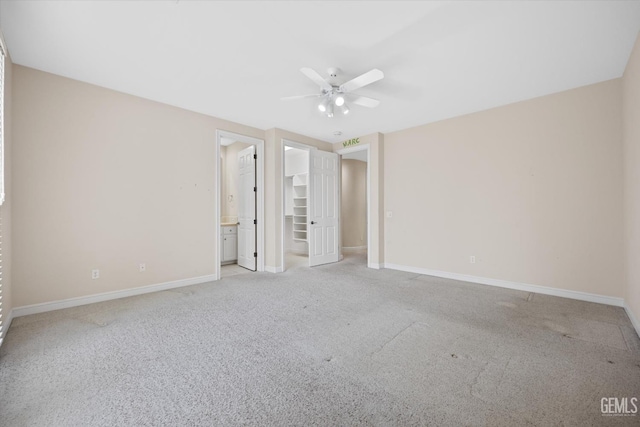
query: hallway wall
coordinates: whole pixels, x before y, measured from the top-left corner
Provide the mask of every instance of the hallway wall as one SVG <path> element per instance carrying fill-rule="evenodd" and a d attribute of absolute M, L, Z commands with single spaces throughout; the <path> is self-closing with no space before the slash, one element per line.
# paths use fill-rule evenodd
<path fill-rule="evenodd" d="M 362 161 L 349 159 L 342 159 L 341 202 L 341 244 L 343 248 L 363 247 L 367 246 L 367 163 Z"/>

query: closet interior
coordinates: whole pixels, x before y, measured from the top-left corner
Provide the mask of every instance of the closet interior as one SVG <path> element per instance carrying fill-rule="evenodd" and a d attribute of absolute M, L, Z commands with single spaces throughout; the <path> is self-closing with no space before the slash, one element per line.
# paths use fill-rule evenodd
<path fill-rule="evenodd" d="M 308 256 L 308 232 L 307 228 L 308 220 L 308 201 L 309 151 L 285 145 L 284 160 L 284 199 L 285 221 L 285 253 Z"/>

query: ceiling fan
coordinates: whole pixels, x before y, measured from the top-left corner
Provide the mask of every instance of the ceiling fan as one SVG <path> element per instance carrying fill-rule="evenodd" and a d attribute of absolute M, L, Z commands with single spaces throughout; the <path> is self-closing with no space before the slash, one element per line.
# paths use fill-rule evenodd
<path fill-rule="evenodd" d="M 365 86 L 371 84 L 384 78 L 383 72 L 377 69 L 373 69 L 353 79 L 341 84 L 336 83 L 340 72 L 339 68 L 329 68 L 327 71 L 329 75 L 329 79 L 324 78 L 314 70 L 310 68 L 300 68 L 301 72 L 320 87 L 321 91 L 319 94 L 300 95 L 281 98 L 283 100 L 293 100 L 316 97 L 320 99 L 317 108 L 329 118 L 333 117 L 336 108 L 343 114 L 348 114 L 350 110 L 346 103 L 347 99 L 350 103 L 370 108 L 373 108 L 379 105 L 380 101 L 376 99 L 358 95 L 352 92 Z"/>

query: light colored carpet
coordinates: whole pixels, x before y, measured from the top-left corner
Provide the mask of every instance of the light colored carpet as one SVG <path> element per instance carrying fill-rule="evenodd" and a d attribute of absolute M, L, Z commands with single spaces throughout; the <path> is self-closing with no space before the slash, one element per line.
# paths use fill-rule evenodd
<path fill-rule="evenodd" d="M 388 270 L 367 270 L 363 256 L 355 254 L 338 264 L 310 269 L 299 265 L 281 274 L 255 273 L 230 276 L 216 282 L 15 319 L 0 352 L 0 422 L 2 426 L 312 425 L 333 426 L 366 425 L 507 425 L 639 425 L 640 416 L 612 418 L 600 416 L 601 397 L 640 397 L 640 343 L 623 309 Z"/>

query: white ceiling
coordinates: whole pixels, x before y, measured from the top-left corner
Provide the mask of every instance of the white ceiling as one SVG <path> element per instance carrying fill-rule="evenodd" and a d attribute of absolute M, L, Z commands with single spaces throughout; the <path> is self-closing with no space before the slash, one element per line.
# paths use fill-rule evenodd
<path fill-rule="evenodd" d="M 0 5 L 0 25 L 15 63 L 263 129 L 277 127 L 333 142 L 376 132 L 389 132 L 618 77 L 622 74 L 640 27 L 640 1 L 541 2 L 392 2 L 372 1 L 336 2 L 244 2 L 169 1 L 3 1 Z M 376 67 L 385 72 L 385 79 L 357 92 L 383 101 L 376 110 L 353 105 L 349 116 L 330 119 L 319 114 L 312 99 L 283 102 L 280 97 L 315 92 L 318 88 L 298 71 L 302 67 L 310 67 L 322 74 L 331 66 L 342 68 L 344 81 Z"/>

